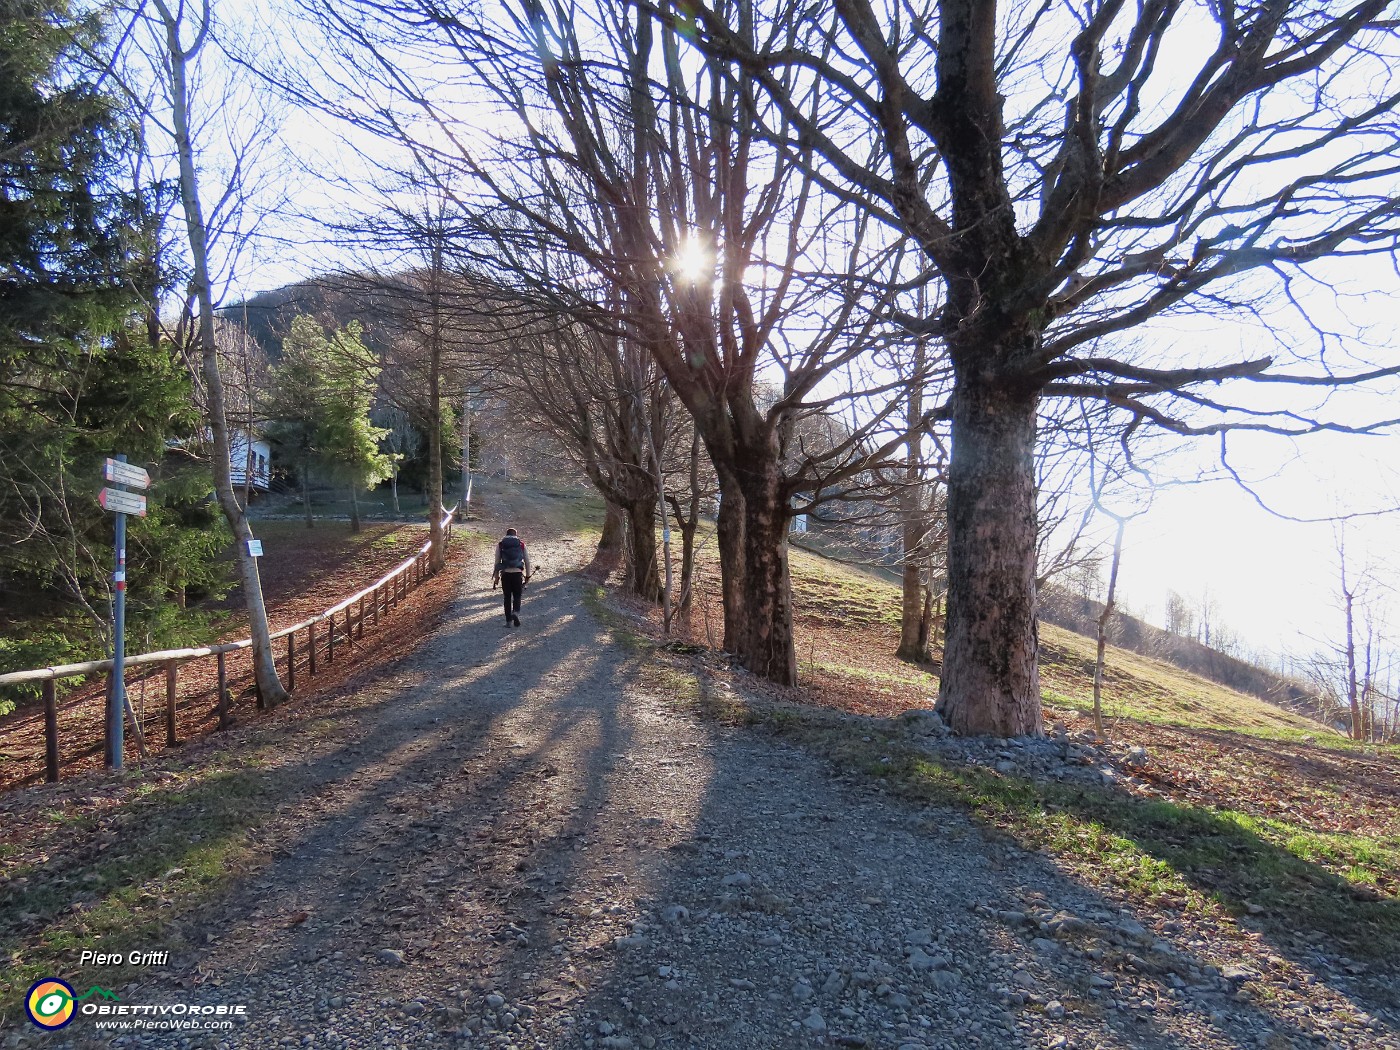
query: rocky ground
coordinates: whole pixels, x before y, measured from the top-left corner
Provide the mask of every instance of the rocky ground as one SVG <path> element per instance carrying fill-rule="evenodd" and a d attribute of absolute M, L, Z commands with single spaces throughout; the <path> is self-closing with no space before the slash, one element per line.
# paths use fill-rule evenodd
<path fill-rule="evenodd" d="M 157 1047 L 691 1047 L 1086 1048 L 1400 1047 L 1396 1021 L 1373 1004 L 1345 960 L 1294 951 L 1285 964 L 1261 941 L 1248 953 L 1177 916 L 1134 914 L 960 814 L 895 800 L 867 778 L 842 778 L 824 761 L 757 731 L 703 722 L 670 699 L 634 649 L 616 642 L 586 607 L 584 582 L 561 572 L 587 552 L 560 539 L 531 547 L 554 574 L 530 584 L 518 629 L 506 628 L 483 564 L 434 636 L 401 664 L 373 676 L 265 769 L 285 805 L 259 832 L 264 864 L 241 888 L 204 908 L 179 931 L 185 946 L 169 964 L 121 991 L 123 1003 L 247 1004 L 247 1019 L 226 1033 L 100 1035 L 82 1018 L 59 1034 L 12 1028 L 5 1045 Z M 1094 756 L 1077 743 L 1049 741 L 1034 756 L 1013 745 L 978 744 L 975 759 L 1103 778 Z"/>

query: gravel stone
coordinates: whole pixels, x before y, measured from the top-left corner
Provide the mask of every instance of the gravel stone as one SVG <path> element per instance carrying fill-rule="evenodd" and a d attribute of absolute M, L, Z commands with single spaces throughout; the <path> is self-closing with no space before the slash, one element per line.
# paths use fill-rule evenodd
<path fill-rule="evenodd" d="M 487 589 L 489 549 L 471 555 L 459 594 L 428 639 L 394 665 L 365 673 L 328 708 L 293 705 L 265 726 L 234 727 L 221 740 L 267 757 L 258 769 L 280 806 L 252 833 L 262 862 L 252 877 L 180 916 L 180 957 L 117 990 L 127 1002 L 247 1003 L 247 1019 L 215 1038 L 98 1040 L 97 1033 L 5 1031 L 6 1049 L 327 1047 L 331 1050 L 627 1050 L 806 1050 L 815 1045 L 943 1050 L 1042 1050 L 1046 1047 L 1225 1050 L 1304 1046 L 1345 1050 L 1400 1050 L 1393 961 L 1338 960 L 1317 944 L 1271 940 L 1208 917 L 1138 909 L 953 810 L 894 799 L 875 779 L 845 774 L 782 736 L 702 719 L 657 676 L 662 659 L 709 692 L 754 705 L 785 703 L 722 659 L 658 650 L 655 657 L 618 644 L 585 607 L 588 585 L 562 573 L 592 556 L 584 541 L 540 535 L 531 554 L 551 572 L 531 583 L 521 629 L 499 629 L 499 597 Z M 1103 768 L 1122 770 L 1124 749 L 1060 733 L 1038 742 L 953 737 L 932 709 L 885 721 L 831 715 L 833 728 L 979 766 L 1088 788 Z M 504 516 L 529 523 L 556 505 L 526 489 L 486 486 L 484 499 Z M 624 602 L 609 615 L 647 630 Z"/>

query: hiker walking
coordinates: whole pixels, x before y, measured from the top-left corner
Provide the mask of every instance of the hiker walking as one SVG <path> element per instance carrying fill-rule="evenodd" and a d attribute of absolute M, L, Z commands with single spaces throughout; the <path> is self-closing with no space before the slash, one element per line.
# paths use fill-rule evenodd
<path fill-rule="evenodd" d="M 498 583 L 502 586 L 506 626 L 520 626 L 519 611 L 524 585 L 533 571 L 525 544 L 518 538 L 515 528 L 508 528 L 506 534 L 497 544 L 492 586 L 494 590 Z"/>

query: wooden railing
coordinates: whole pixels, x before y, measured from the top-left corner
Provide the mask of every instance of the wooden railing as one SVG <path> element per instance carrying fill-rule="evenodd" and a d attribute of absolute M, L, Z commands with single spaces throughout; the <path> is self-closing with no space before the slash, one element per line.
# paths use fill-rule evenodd
<path fill-rule="evenodd" d="M 305 671 L 312 677 L 318 672 L 318 650 L 324 650 L 327 664 L 334 661 L 337 629 L 345 643 L 362 638 L 366 621 L 377 627 L 382 610 L 386 615 L 427 579 L 430 540 L 413 555 L 373 583 L 321 613 L 271 634 L 273 642 L 286 638 L 286 686 L 289 691 L 296 689 L 298 652 L 297 635 L 305 634 Z M 125 669 L 163 668 L 165 680 L 165 733 L 167 747 L 176 744 L 176 716 L 180 667 L 193 661 L 213 657 L 217 664 L 217 703 L 218 729 L 230 725 L 230 702 L 227 660 L 229 654 L 252 649 L 252 638 L 202 647 L 159 651 L 125 657 Z M 0 686 L 41 682 L 44 710 L 45 740 L 45 780 L 53 783 L 59 779 L 59 755 L 57 682 L 66 678 L 105 674 L 110 679 L 114 661 L 108 659 L 27 670 L 0 675 Z M 146 754 L 144 732 L 127 703 L 142 758 Z M 446 512 L 442 524 L 445 539 L 451 539 L 456 507 Z M 322 638 L 318 640 L 318 626 L 326 624 Z"/>

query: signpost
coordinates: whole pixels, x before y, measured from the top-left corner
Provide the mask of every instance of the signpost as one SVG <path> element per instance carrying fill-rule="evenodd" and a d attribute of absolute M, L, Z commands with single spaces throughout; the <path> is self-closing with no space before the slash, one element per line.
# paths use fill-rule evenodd
<path fill-rule="evenodd" d="M 107 716 L 107 744 L 106 765 L 116 770 L 122 769 L 124 748 L 124 711 L 126 704 L 124 677 L 124 632 L 126 577 L 126 520 L 128 513 L 144 517 L 147 509 L 146 496 L 121 488 L 104 487 L 99 494 L 99 503 L 106 510 L 115 514 L 114 609 L 112 688 L 108 697 Z M 149 487 L 149 475 L 144 469 L 127 463 L 124 454 L 105 460 L 102 475 L 103 480 L 128 488 L 145 489 Z"/>
<path fill-rule="evenodd" d="M 109 458 L 105 460 L 103 471 L 103 480 L 112 483 L 136 489 L 143 490 L 149 488 L 150 480 L 147 471 L 138 466 L 127 463 L 124 456 L 114 458 Z"/>
<path fill-rule="evenodd" d="M 146 516 L 147 510 L 146 496 L 119 489 L 104 487 L 99 494 L 99 503 L 106 510 L 123 515 L 133 514 L 142 517 Z"/>

